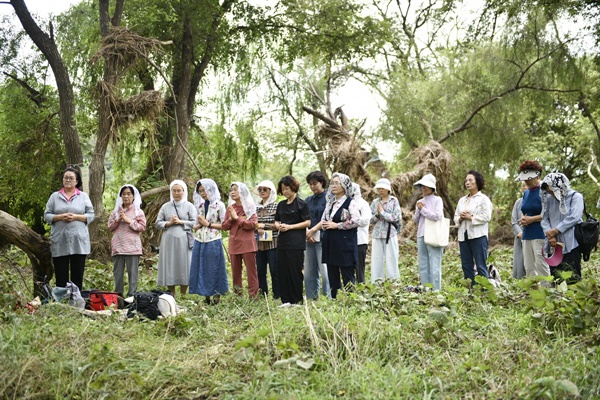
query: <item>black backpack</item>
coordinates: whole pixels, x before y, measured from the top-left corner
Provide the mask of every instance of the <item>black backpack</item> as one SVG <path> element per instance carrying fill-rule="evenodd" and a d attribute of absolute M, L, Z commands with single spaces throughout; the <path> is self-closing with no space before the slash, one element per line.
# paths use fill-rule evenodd
<path fill-rule="evenodd" d="M 154 291 L 152 292 L 139 292 L 134 294 L 134 301 L 129 308 L 127 315 L 128 318 L 132 318 L 136 315 L 147 318 L 151 320 L 156 320 L 161 314 L 158 308 L 159 295 L 163 292 Z"/>
<path fill-rule="evenodd" d="M 599 223 L 590 213 L 587 213 L 584 201 L 584 215 L 586 220 L 574 226 L 575 232 L 575 237 L 578 243 L 580 252 L 585 262 L 589 261 L 592 250 L 596 251 L 600 232 Z"/>

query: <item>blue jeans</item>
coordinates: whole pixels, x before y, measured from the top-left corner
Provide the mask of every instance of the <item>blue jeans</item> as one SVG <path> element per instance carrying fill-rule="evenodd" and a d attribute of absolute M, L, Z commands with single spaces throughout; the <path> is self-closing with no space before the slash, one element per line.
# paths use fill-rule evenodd
<path fill-rule="evenodd" d="M 321 288 L 322 294 L 326 296 L 330 296 L 330 289 L 326 264 L 321 263 L 322 257 L 322 246 L 321 242 L 311 243 L 306 243 L 306 252 L 304 268 L 304 274 L 306 297 L 310 299 L 317 299 L 319 292 L 319 288 Z"/>
<path fill-rule="evenodd" d="M 475 264 L 476 266 L 478 275 L 488 278 L 487 260 L 488 240 L 487 236 L 482 236 L 477 238 L 464 240 L 459 242 L 460 255 L 464 277 L 466 279 L 471 279 L 473 285 L 475 281 Z"/>
<path fill-rule="evenodd" d="M 442 272 L 442 258 L 444 247 L 436 247 L 425 244 L 424 237 L 418 237 L 417 241 L 418 251 L 418 257 L 419 271 L 421 284 L 425 284 L 432 283 L 434 291 L 439 291 L 441 288 Z"/>
<path fill-rule="evenodd" d="M 259 284 L 259 289 L 261 290 L 263 295 L 269 294 L 267 278 L 267 264 L 268 262 L 271 278 L 273 297 L 276 299 L 280 298 L 278 277 L 277 264 L 277 248 L 263 251 L 257 251 L 256 256 L 257 271 Z"/>

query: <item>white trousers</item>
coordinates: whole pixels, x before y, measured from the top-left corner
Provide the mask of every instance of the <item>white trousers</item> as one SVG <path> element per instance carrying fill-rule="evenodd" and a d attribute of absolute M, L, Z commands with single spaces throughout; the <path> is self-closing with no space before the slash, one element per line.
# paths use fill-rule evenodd
<path fill-rule="evenodd" d="M 386 245 L 386 239 L 372 238 L 371 271 L 371 282 L 374 283 L 379 280 L 392 279 L 399 279 L 398 258 L 399 251 L 398 248 L 398 236 L 390 237 L 389 241 Z"/>
<path fill-rule="evenodd" d="M 550 276 L 550 269 L 542 253 L 543 247 L 545 242 L 544 239 L 533 239 L 531 240 L 522 240 L 522 247 L 524 264 L 526 275 L 527 277 L 542 276 Z"/>

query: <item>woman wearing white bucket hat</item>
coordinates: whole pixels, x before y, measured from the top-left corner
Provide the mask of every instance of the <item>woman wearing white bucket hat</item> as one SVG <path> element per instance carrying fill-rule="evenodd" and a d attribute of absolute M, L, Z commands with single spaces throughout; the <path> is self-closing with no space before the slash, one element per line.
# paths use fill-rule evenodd
<path fill-rule="evenodd" d="M 389 279 L 399 279 L 398 260 L 398 242 L 397 237 L 402 225 L 401 223 L 402 215 L 399 202 L 395 197 L 391 195 L 391 185 L 389 180 L 385 178 L 380 178 L 374 188 L 374 189 L 380 196 L 372 202 L 371 207 L 372 218 L 370 222 L 374 225 L 372 236 L 372 251 L 371 282 L 374 283 L 380 280 Z"/>
<path fill-rule="evenodd" d="M 443 204 L 442 199 L 434 194 L 436 190 L 436 179 L 434 175 L 430 174 L 426 174 L 423 178 L 413 184 L 414 186 L 421 189 L 423 196 L 416 204 L 414 220 L 418 225 L 417 238 L 419 271 L 421 284 L 433 284 L 433 289 L 439 291 L 441 287 L 442 270 L 441 268 L 443 251 L 444 247 L 431 246 L 425 243 L 424 238 L 425 228 L 425 220 L 439 221 L 443 216 Z"/>

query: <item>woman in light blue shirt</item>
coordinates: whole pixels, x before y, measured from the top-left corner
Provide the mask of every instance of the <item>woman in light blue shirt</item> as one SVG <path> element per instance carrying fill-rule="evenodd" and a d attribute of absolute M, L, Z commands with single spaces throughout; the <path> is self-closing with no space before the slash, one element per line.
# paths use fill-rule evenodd
<path fill-rule="evenodd" d="M 574 227 L 581 222 L 584 209 L 584 200 L 582 194 L 571 189 L 569 180 L 563 173 L 549 173 L 542 181 L 541 188 L 544 192 L 542 218 L 541 225 L 550 247 L 556 247 L 558 242 L 563 243 L 563 262 L 558 266 L 550 269 L 553 276 L 557 276 L 556 272 L 567 268 L 573 271 L 572 281 L 581 280 L 581 254 L 575 236 Z"/>
<path fill-rule="evenodd" d="M 56 287 L 66 287 L 69 280 L 79 288 L 83 289 L 83 279 L 86 256 L 90 253 L 91 247 L 88 226 L 94 219 L 94 210 L 88 195 L 82 191 L 82 179 L 79 170 L 69 166 L 63 173 L 62 178 L 63 186 L 61 190 L 53 193 L 47 202 L 44 217 L 45 221 L 51 225 L 51 250 L 56 280 Z"/>

